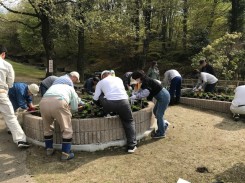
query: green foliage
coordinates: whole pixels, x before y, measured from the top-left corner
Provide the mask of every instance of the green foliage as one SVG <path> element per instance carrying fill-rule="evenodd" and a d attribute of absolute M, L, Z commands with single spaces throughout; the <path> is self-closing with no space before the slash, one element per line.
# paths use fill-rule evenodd
<path fill-rule="evenodd" d="M 182 97 L 195 98 L 203 99 L 212 100 L 228 101 L 231 102 L 234 98 L 234 96 L 232 95 L 228 95 L 221 93 L 217 94 L 219 93 L 213 93 L 207 92 L 209 93 L 199 92 L 189 92 L 191 93 L 186 93 L 182 95 Z"/>
<path fill-rule="evenodd" d="M 239 65 L 244 62 L 244 57 L 245 53 L 244 49 L 242 45 L 242 34 L 240 33 L 235 33 L 231 34 L 227 33 L 223 36 L 215 40 L 209 45 L 203 48 L 201 52 L 195 55 L 192 60 L 192 66 L 194 67 L 198 67 L 200 58 L 204 57 L 208 60 L 210 64 L 212 64 L 217 71 L 218 75 L 226 79 L 232 79 L 234 76 L 237 70 Z"/>

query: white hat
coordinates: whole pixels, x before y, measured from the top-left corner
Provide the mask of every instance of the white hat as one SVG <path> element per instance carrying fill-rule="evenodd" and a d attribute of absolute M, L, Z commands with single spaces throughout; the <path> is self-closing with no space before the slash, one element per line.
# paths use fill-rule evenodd
<path fill-rule="evenodd" d="M 37 95 L 39 91 L 39 89 L 38 85 L 34 84 L 30 84 L 29 86 L 28 84 L 28 90 L 31 92 L 33 96 L 37 96 Z"/>
<path fill-rule="evenodd" d="M 112 73 L 108 70 L 104 70 L 101 74 L 101 79 L 102 77 L 105 73 Z"/>
<path fill-rule="evenodd" d="M 73 70 L 70 74 L 70 75 L 75 77 L 79 80 L 77 80 L 78 84 L 80 82 L 79 78 L 80 80 L 80 76 L 78 72 L 74 71 Z"/>
<path fill-rule="evenodd" d="M 137 84 L 137 81 L 131 77 L 130 80 L 130 85 Z"/>

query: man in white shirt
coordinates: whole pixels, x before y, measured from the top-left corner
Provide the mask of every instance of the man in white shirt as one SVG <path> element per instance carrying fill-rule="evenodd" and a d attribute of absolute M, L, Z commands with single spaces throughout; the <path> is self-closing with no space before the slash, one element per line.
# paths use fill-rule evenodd
<path fill-rule="evenodd" d="M 123 82 L 119 77 L 115 77 L 111 76 L 110 71 L 103 71 L 101 75 L 102 80 L 97 83 L 95 93 L 93 97 L 94 101 L 96 104 L 100 103 L 103 107 L 104 112 L 107 113 L 114 112 L 118 114 L 122 122 L 125 132 L 127 140 L 128 149 L 128 153 L 134 153 L 137 148 L 136 146 L 137 144 L 136 138 L 135 123 L 133 119 L 131 108 L 128 97 Z"/>
<path fill-rule="evenodd" d="M 194 77 L 198 78 L 198 83 L 196 85 L 193 89 L 194 91 L 197 90 L 204 90 L 204 92 L 214 92 L 215 86 L 218 81 L 218 79 L 214 76 L 211 74 L 203 72 L 201 72 L 197 69 L 193 71 Z"/>
<path fill-rule="evenodd" d="M 177 70 L 172 69 L 170 70 L 169 70 L 164 73 L 164 77 L 163 82 L 165 85 L 169 85 L 170 84 L 169 92 L 171 97 L 169 105 L 178 104 L 180 99 L 181 92 L 181 88 L 182 78 L 180 74 Z"/>
<path fill-rule="evenodd" d="M 14 82 L 15 76 L 14 71 L 11 64 L 7 62 L 4 60 L 6 55 L 7 50 L 4 46 L 0 45 L 0 112 L 2 113 L 4 120 L 12 135 L 13 140 L 16 144 L 17 142 L 18 147 L 29 147 L 30 145 L 26 141 L 26 136 L 20 125 L 14 112 L 13 106 L 8 96 L 8 89 L 12 87 Z"/>
<path fill-rule="evenodd" d="M 234 98 L 230 107 L 231 112 L 233 113 L 233 117 L 235 121 L 238 121 L 240 117 L 240 114 L 245 114 L 245 85 L 240 85 L 242 86 L 238 86 L 235 90 L 235 94 Z"/>

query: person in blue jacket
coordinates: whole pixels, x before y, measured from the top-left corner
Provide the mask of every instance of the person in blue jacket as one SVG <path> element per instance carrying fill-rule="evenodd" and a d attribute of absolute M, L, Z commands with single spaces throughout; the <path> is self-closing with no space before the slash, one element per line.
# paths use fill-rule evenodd
<path fill-rule="evenodd" d="M 31 110 L 35 109 L 35 108 L 32 102 L 32 95 L 35 96 L 37 95 L 39 91 L 39 87 L 35 84 L 32 84 L 28 85 L 25 83 L 18 82 L 14 83 L 12 88 L 10 88 L 8 93 L 9 97 L 10 100 L 13 106 L 15 112 L 18 108 L 21 108 L 27 110 Z"/>

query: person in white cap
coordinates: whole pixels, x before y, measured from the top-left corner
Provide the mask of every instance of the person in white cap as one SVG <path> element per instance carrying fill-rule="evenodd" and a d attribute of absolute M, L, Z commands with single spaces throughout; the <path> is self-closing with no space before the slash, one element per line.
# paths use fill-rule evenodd
<path fill-rule="evenodd" d="M 14 71 L 12 65 L 4 60 L 7 52 L 7 49 L 2 45 L 0 45 L 0 96 L 0 111 L 3 116 L 5 122 L 7 126 L 12 134 L 13 141 L 21 148 L 22 147 L 26 147 L 26 148 L 30 146 L 28 142 L 26 142 L 26 136 L 19 123 L 16 116 L 15 115 L 12 104 L 9 99 L 7 90 L 12 87 L 14 82 L 15 76 Z"/>
<path fill-rule="evenodd" d="M 74 87 L 74 83 L 78 83 L 80 82 L 79 78 L 80 80 L 80 76 L 78 72 L 74 71 L 71 72 L 65 75 L 58 77 L 53 83 L 53 85 L 58 84 L 66 84 L 70 86 Z"/>
<path fill-rule="evenodd" d="M 97 83 L 94 96 L 93 95 L 93 100 L 96 105 L 100 105 L 101 104 L 105 113 L 108 114 L 111 112 L 116 113 L 118 114 L 122 122 L 126 136 L 127 140 L 128 149 L 128 153 L 134 153 L 137 148 L 137 146 L 135 124 L 132 114 L 131 107 L 129 103 L 128 96 L 124 87 L 123 82 L 119 77 L 112 77 L 110 71 L 105 70 L 107 71 L 103 71 L 101 75 L 102 79 Z"/>
<path fill-rule="evenodd" d="M 24 83 L 23 83 L 18 82 L 14 83 L 12 88 L 10 88 L 8 94 L 9 94 L 9 98 L 13 106 L 15 112 L 18 108 L 19 108 L 30 111 L 36 110 L 32 102 L 32 96 L 36 96 L 38 94 L 39 90 L 39 89 L 38 85 L 34 84 L 26 85 L 28 84 Z"/>

